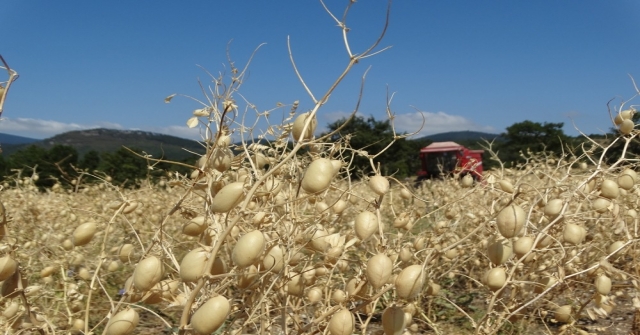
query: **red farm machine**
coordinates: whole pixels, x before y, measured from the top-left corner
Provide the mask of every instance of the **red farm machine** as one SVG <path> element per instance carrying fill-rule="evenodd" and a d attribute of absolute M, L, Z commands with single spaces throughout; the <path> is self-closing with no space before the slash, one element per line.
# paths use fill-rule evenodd
<path fill-rule="evenodd" d="M 482 157 L 484 150 L 472 150 L 454 142 L 435 142 L 421 149 L 420 152 L 421 170 L 417 173 L 419 179 L 436 178 L 453 174 L 461 176 L 467 174 L 471 174 L 475 180 L 481 180 L 483 172 Z"/>

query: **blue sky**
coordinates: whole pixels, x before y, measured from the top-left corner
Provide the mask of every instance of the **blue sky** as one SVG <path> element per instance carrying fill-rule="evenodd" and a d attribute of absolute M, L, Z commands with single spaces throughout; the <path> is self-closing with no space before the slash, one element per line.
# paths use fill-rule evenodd
<path fill-rule="evenodd" d="M 215 74 L 225 70 L 227 42 L 236 65 L 243 65 L 257 45 L 266 43 L 257 53 L 240 93 L 261 110 L 273 109 L 279 101 L 287 105 L 299 99 L 301 112 L 313 106 L 290 65 L 286 43 L 288 35 L 299 70 L 316 96 L 322 95 L 348 62 L 340 30 L 317 1 L 86 1 L 42 1 L 4 0 L 0 18 L 3 28 L 0 53 L 21 76 L 11 89 L 0 124 L 0 132 L 42 139 L 64 131 L 100 127 L 147 130 L 198 139 L 198 132 L 187 128 L 185 122 L 199 105 L 189 99 L 177 98 L 167 105 L 162 99 L 175 92 L 202 98 L 197 80 L 210 83 L 200 65 Z M 565 122 L 565 133 L 577 135 L 572 122 L 585 133 L 600 133 L 612 126 L 605 103 L 616 97 L 614 106 L 636 94 L 629 75 L 640 81 L 640 49 L 637 20 L 640 13 L 640 2 L 633 0 L 599 1 L 592 0 L 554 1 L 394 1 L 389 28 L 382 45 L 392 48 L 357 65 L 319 113 L 320 127 L 354 110 L 362 74 L 369 67 L 360 114 L 385 119 L 386 90 L 396 93 L 392 104 L 397 130 L 410 132 L 418 130 L 423 114 L 427 121 L 420 135 L 459 130 L 501 132 L 510 125 L 527 119 L 539 122 Z M 380 0 L 360 1 L 354 5 L 347 20 L 352 50 L 357 53 L 374 41 L 383 26 L 387 2 Z M 340 16 L 347 1 L 326 0 L 328 7 Z M 289 109 L 273 112 L 271 123 L 277 123 Z"/>

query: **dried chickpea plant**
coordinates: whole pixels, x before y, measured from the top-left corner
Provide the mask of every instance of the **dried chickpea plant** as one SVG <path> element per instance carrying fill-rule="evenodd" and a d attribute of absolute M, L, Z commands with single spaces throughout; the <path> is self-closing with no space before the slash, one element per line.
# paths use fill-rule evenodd
<path fill-rule="evenodd" d="M 199 104 L 186 123 L 202 130 L 204 152 L 189 176 L 170 175 L 156 183 L 147 180 L 136 191 L 114 187 L 109 176 L 86 173 L 83 178 L 99 181 L 67 190 L 59 186 L 40 193 L 33 184 L 35 174 L 19 171 L 0 190 L 0 254 L 1 306 L 0 327 L 5 334 L 104 334 L 115 335 L 153 333 L 186 334 L 382 334 L 515 333 L 576 334 L 600 333 L 598 326 L 589 327 L 579 320 L 603 320 L 620 308 L 640 308 L 638 253 L 638 203 L 640 199 L 636 158 L 626 154 L 630 142 L 639 135 L 631 119 L 636 110 L 624 101 L 611 118 L 621 134 L 607 145 L 587 138 L 582 147 L 555 158 L 546 153 L 522 153 L 527 163 L 488 171 L 481 182 L 461 176 L 409 185 L 383 174 L 374 159 L 380 154 L 350 149 L 348 138 L 332 139 L 332 134 L 316 137 L 317 116 L 324 104 L 355 65 L 385 49 L 379 47 L 389 20 L 381 20 L 381 34 L 367 49 L 357 53 L 350 47 L 346 19 L 355 2 L 350 2 L 340 20 L 322 3 L 342 31 L 346 53 L 344 70 L 321 96 L 308 88 L 289 48 L 292 65 L 313 106 L 302 112 L 298 101 L 263 113 L 239 93 L 248 67 L 237 68 L 229 57 L 229 74 L 210 75 L 211 84 L 201 84 L 204 99 L 189 98 Z M 369 158 L 374 175 L 352 180 L 348 151 Z M 618 142 L 625 143 L 619 159 L 609 165 L 604 156 Z M 270 116 L 280 109 L 285 115 L 280 123 L 272 124 Z M 269 128 L 256 135 L 258 122 L 268 122 Z M 390 95 L 387 106 L 388 117 L 393 120 Z M 394 133 L 393 141 L 407 136 Z"/>

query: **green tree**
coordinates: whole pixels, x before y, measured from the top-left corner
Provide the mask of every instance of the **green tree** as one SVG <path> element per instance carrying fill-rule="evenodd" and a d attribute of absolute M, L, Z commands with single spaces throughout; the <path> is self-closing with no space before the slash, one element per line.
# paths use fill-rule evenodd
<path fill-rule="evenodd" d="M 96 150 L 92 150 L 88 152 L 87 152 L 80 161 L 79 164 L 79 168 L 91 172 L 99 168 L 100 162 L 100 155 Z"/>
<path fill-rule="evenodd" d="M 121 148 L 114 152 L 106 152 L 102 154 L 101 162 L 102 162 L 100 169 L 113 178 L 113 183 L 121 186 L 128 187 L 135 186 L 136 180 L 147 178 L 147 161 L 137 156 L 125 148 Z"/>
<path fill-rule="evenodd" d="M 380 121 L 371 116 L 366 118 L 358 116 L 351 119 L 337 134 L 333 135 L 332 140 L 337 141 L 341 139 L 349 145 L 353 150 L 366 151 L 368 155 L 376 155 L 393 141 L 393 130 L 388 120 Z M 397 140 L 383 153 L 375 159 L 373 163 L 380 163 L 383 174 L 388 175 L 393 174 L 398 178 L 403 178 L 414 174 L 420 169 L 420 162 L 418 158 L 419 150 L 428 143 L 424 140 L 408 140 L 405 138 Z M 368 175 L 372 173 L 371 165 L 368 159 L 357 154 L 351 151 L 345 151 L 347 162 L 353 157 L 351 175 L 356 178 L 362 175 Z M 341 127 L 347 120 L 341 119 L 327 125 L 330 133 Z"/>
<path fill-rule="evenodd" d="M 35 183 L 39 187 L 51 187 L 58 180 L 64 179 L 65 180 L 71 179 L 75 174 L 74 166 L 77 164 L 78 156 L 76 149 L 70 146 L 60 145 L 56 145 L 49 150 L 43 148 L 35 145 L 32 145 L 24 149 L 16 152 L 9 157 L 9 169 L 23 169 L 23 175 L 31 175 L 32 171 L 31 169 L 35 167 L 40 179 Z"/>
<path fill-rule="evenodd" d="M 58 180 L 65 180 L 69 181 L 77 175 L 75 168 L 78 163 L 78 153 L 76 149 L 70 146 L 62 145 L 55 145 L 45 153 L 45 160 L 42 165 L 42 170 L 41 181 L 39 181 L 39 186 L 46 187 L 50 187 Z"/>
<path fill-rule="evenodd" d="M 41 166 L 45 160 L 46 154 L 46 150 L 43 148 L 35 145 L 31 145 L 24 149 L 18 151 L 12 154 L 9 158 L 9 169 L 14 170 L 23 170 L 23 176 L 31 176 L 33 168 L 37 168 L 36 172 L 37 171 L 41 170 Z"/>
<path fill-rule="evenodd" d="M 546 151 L 561 155 L 564 144 L 569 142 L 570 138 L 562 131 L 563 123 L 541 123 L 525 120 L 525 121 L 516 123 L 508 127 L 505 133 L 501 134 L 503 141 L 498 144 L 499 156 L 503 162 L 509 165 L 524 161 L 519 152 L 525 152 L 529 150 L 534 153 Z"/>
<path fill-rule="evenodd" d="M 0 155 L 0 181 L 4 180 L 7 175 L 9 174 L 9 164 L 8 159 L 5 159 L 4 155 Z"/>

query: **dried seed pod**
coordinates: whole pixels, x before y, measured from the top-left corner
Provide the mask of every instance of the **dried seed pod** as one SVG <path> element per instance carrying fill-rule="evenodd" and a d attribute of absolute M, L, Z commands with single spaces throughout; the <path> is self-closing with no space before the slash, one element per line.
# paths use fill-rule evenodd
<path fill-rule="evenodd" d="M 493 291 L 497 291 L 503 287 L 506 281 L 506 274 L 504 268 L 499 267 L 488 270 L 486 273 L 484 283 Z"/>
<path fill-rule="evenodd" d="M 520 238 L 513 243 L 513 250 L 518 258 L 520 258 L 530 251 L 533 247 L 533 244 L 535 240 L 533 237 L 529 236 L 525 236 Z"/>
<path fill-rule="evenodd" d="M 198 236 L 207 229 L 206 217 L 202 216 L 198 216 L 183 225 L 182 230 L 183 234 L 190 236 Z"/>
<path fill-rule="evenodd" d="M 369 186 L 372 191 L 378 195 L 382 195 L 386 194 L 389 190 L 390 186 L 389 181 L 388 179 L 380 175 L 376 175 L 372 177 L 371 177 L 369 181 Z"/>
<path fill-rule="evenodd" d="M 398 275 L 395 280 L 396 292 L 398 296 L 403 299 L 411 299 L 417 296 L 421 291 L 423 287 L 425 280 L 425 276 L 421 265 L 410 265 L 402 270 Z"/>
<path fill-rule="evenodd" d="M 327 203 L 323 201 L 319 201 L 315 203 L 315 207 L 316 213 L 321 214 L 325 212 L 329 209 L 329 207 Z"/>
<path fill-rule="evenodd" d="M 569 322 L 571 319 L 571 314 L 572 310 L 571 305 L 564 305 L 555 309 L 554 313 L 554 317 L 558 322 L 565 323 Z"/>
<path fill-rule="evenodd" d="M 619 187 L 625 190 L 631 190 L 635 184 L 638 180 L 638 176 L 636 172 L 635 171 L 628 168 L 621 172 L 617 179 L 617 183 Z"/>
<path fill-rule="evenodd" d="M 62 248 L 67 251 L 71 251 L 74 247 L 74 246 L 73 242 L 69 239 L 65 239 L 61 244 Z"/>
<path fill-rule="evenodd" d="M 507 239 L 498 239 L 489 244 L 487 253 L 490 260 L 494 265 L 500 265 L 505 263 L 513 254 L 513 247 L 511 241 Z"/>
<path fill-rule="evenodd" d="M 327 189 L 336 173 L 335 168 L 331 160 L 324 158 L 320 158 L 310 163 L 302 179 L 301 186 L 306 192 L 313 194 L 320 193 Z"/>
<path fill-rule="evenodd" d="M 310 114 L 311 113 L 307 112 L 301 114 L 294 120 L 292 130 L 293 139 L 296 141 L 302 140 L 303 141 L 313 138 L 313 134 L 315 131 L 317 125 L 317 121 L 315 117 L 310 121 L 309 125 L 303 135 L 304 126 Z"/>
<path fill-rule="evenodd" d="M 239 204 L 243 200 L 244 196 L 244 182 L 233 182 L 223 187 L 214 197 L 212 201 L 211 210 L 216 213 L 227 213 Z"/>
<path fill-rule="evenodd" d="M 126 203 L 122 211 L 123 214 L 129 214 L 135 211 L 138 207 L 139 206 L 139 202 L 135 201 L 130 201 Z"/>
<path fill-rule="evenodd" d="M 113 316 L 109 321 L 106 328 L 106 335 L 125 335 L 132 334 L 139 321 L 139 317 L 138 312 L 131 308 L 126 308 Z"/>
<path fill-rule="evenodd" d="M 514 193 L 514 187 L 510 181 L 504 179 L 499 181 L 499 185 L 501 190 L 507 193 Z"/>
<path fill-rule="evenodd" d="M 331 298 L 332 300 L 337 303 L 342 303 L 346 301 L 346 294 L 343 290 L 337 289 L 332 293 Z"/>
<path fill-rule="evenodd" d="M 600 189 L 600 195 L 603 197 L 610 199 L 616 199 L 619 195 L 619 188 L 617 183 L 612 180 L 607 179 L 602 181 Z"/>
<path fill-rule="evenodd" d="M 427 241 L 425 237 L 417 237 L 414 241 L 413 246 L 415 250 L 419 251 L 423 250 L 426 246 L 426 241 Z"/>
<path fill-rule="evenodd" d="M 443 255 L 446 259 L 451 260 L 452 260 L 458 257 L 459 256 L 459 252 L 456 248 L 452 248 L 445 251 Z"/>
<path fill-rule="evenodd" d="M 6 319 L 10 319 L 14 317 L 17 313 L 19 310 L 19 306 L 20 306 L 16 301 L 12 301 L 9 305 L 10 306 L 6 307 L 2 314 L 2 316 Z"/>
<path fill-rule="evenodd" d="M 228 170 L 231 166 L 234 156 L 233 152 L 227 147 L 216 147 L 213 151 L 209 157 L 207 165 L 212 168 L 220 172 L 224 172 Z M 203 156 L 205 158 L 207 157 Z"/>
<path fill-rule="evenodd" d="M 3 281 L 10 277 L 16 272 L 17 266 L 18 265 L 16 261 L 12 259 L 9 255 L 5 255 L 4 257 L 0 258 L 0 281 Z"/>
<path fill-rule="evenodd" d="M 509 206 L 502 209 L 497 216 L 496 220 L 498 229 L 501 235 L 506 238 L 510 238 L 515 236 L 519 234 L 523 227 L 526 220 L 526 212 L 519 206 L 513 204 Z"/>
<path fill-rule="evenodd" d="M 394 228 L 402 228 L 408 225 L 411 219 L 410 214 L 406 212 L 403 212 L 398 215 L 394 220 L 393 225 Z"/>
<path fill-rule="evenodd" d="M 402 335 L 405 325 L 405 315 L 404 317 L 405 312 L 399 307 L 395 306 L 391 306 L 386 308 L 382 315 L 382 324 L 385 335 Z"/>
<path fill-rule="evenodd" d="M 56 271 L 56 267 L 52 266 L 48 266 L 44 268 L 43 268 L 40 273 L 42 278 L 45 278 L 50 276 Z"/>
<path fill-rule="evenodd" d="M 191 326 L 198 334 L 209 334 L 221 327 L 229 315 L 231 308 L 229 301 L 224 296 L 217 296 L 207 300 L 207 301 L 198 308 L 191 318 Z"/>
<path fill-rule="evenodd" d="M 620 248 L 624 245 L 624 242 L 622 241 L 617 241 L 613 243 L 607 248 L 607 253 L 610 254 L 611 254 Z"/>
<path fill-rule="evenodd" d="M 619 113 L 619 115 L 618 113 L 614 119 L 614 124 L 618 126 L 622 124 L 624 120 L 631 120 L 635 112 L 634 110 L 628 109 L 629 110 L 624 110 Z"/>
<path fill-rule="evenodd" d="M 84 320 L 80 319 L 74 319 L 71 329 L 74 331 L 80 331 L 84 330 L 85 323 Z"/>
<path fill-rule="evenodd" d="M 379 229 L 379 225 L 377 216 L 373 213 L 365 210 L 357 215 L 355 219 L 354 228 L 356 236 L 361 240 L 366 240 L 374 234 Z"/>
<path fill-rule="evenodd" d="M 594 284 L 598 293 L 602 295 L 608 295 L 611 291 L 612 283 L 611 279 L 607 276 L 603 274 L 601 275 L 600 275 L 595 279 Z"/>
<path fill-rule="evenodd" d="M 380 253 L 368 259 L 366 273 L 368 281 L 374 289 L 378 289 L 387 283 L 391 275 L 393 268 L 393 263 L 389 257 L 382 253 Z"/>
<path fill-rule="evenodd" d="M 237 287 L 241 289 L 245 289 L 249 287 L 257 278 L 258 274 L 258 270 L 256 266 L 254 265 L 250 265 L 249 267 L 245 269 L 242 275 L 238 280 L 238 282 Z"/>
<path fill-rule="evenodd" d="M 611 203 L 608 199 L 604 198 L 598 198 L 592 202 L 592 207 L 596 212 L 600 213 L 604 213 L 608 210 Z"/>
<path fill-rule="evenodd" d="M 348 202 L 341 199 L 340 198 L 332 207 L 332 209 L 334 213 L 339 215 L 342 214 L 347 207 L 348 206 Z"/>
<path fill-rule="evenodd" d="M 562 209 L 563 203 L 562 199 L 553 199 L 549 201 L 548 201 L 544 208 L 544 213 L 547 217 L 552 218 L 553 218 L 557 217 L 560 213 Z"/>
<path fill-rule="evenodd" d="M 264 250 L 265 246 L 265 239 L 263 233 L 258 230 L 255 230 L 246 234 L 239 239 L 233 249 L 232 256 L 233 263 L 242 268 L 247 267 L 257 261 Z"/>
<path fill-rule="evenodd" d="M 86 267 L 82 267 L 77 271 L 77 275 L 80 279 L 85 280 L 90 280 L 91 278 L 91 274 L 87 268 Z"/>
<path fill-rule="evenodd" d="M 161 260 L 154 256 L 149 256 L 138 263 L 133 273 L 133 283 L 136 289 L 143 291 L 147 291 L 157 284 L 162 278 L 164 274 L 163 264 Z"/>
<path fill-rule="evenodd" d="M 93 222 L 88 222 L 79 226 L 74 230 L 73 235 L 73 246 L 80 246 L 88 244 L 91 240 L 96 232 L 97 228 L 97 224 Z"/>
<path fill-rule="evenodd" d="M 326 238 L 329 234 L 320 224 L 313 233 L 309 237 L 309 244 L 312 249 L 317 251 L 324 252 L 330 245 L 326 240 Z"/>
<path fill-rule="evenodd" d="M 329 333 L 332 335 L 350 335 L 354 332 L 355 328 L 355 320 L 353 315 L 347 308 L 343 308 L 338 311 L 332 315 L 328 325 Z"/>
<path fill-rule="evenodd" d="M 402 198 L 406 200 L 410 200 L 414 197 L 413 196 L 409 190 L 403 187 L 400 192 L 401 199 Z"/>
<path fill-rule="evenodd" d="M 402 248 L 400 252 L 399 257 L 403 262 L 408 262 L 412 260 L 413 258 L 413 254 L 410 249 L 411 248 L 405 247 L 403 248 Z"/>
<path fill-rule="evenodd" d="M 118 256 L 121 262 L 126 263 L 127 263 L 131 260 L 131 256 L 133 255 L 134 246 L 131 244 L 123 244 L 118 250 Z"/>
<path fill-rule="evenodd" d="M 564 241 L 571 244 L 576 245 L 581 243 L 584 239 L 586 235 L 586 231 L 584 227 L 575 224 L 567 223 L 564 228 L 563 235 Z"/>
<path fill-rule="evenodd" d="M 460 183 L 462 187 L 463 187 L 467 188 L 472 186 L 474 181 L 472 175 L 470 174 L 465 174 L 462 178 Z"/>
<path fill-rule="evenodd" d="M 180 271 L 179 269 L 180 279 L 184 282 L 193 282 L 197 281 L 199 277 L 201 277 L 204 272 L 204 269 L 206 265 L 209 254 L 203 247 L 199 247 L 192 250 L 185 255 L 182 260 L 180 264 Z"/>
<path fill-rule="evenodd" d="M 284 267 L 284 253 L 281 248 L 277 244 L 269 249 L 263 260 L 263 265 L 266 270 L 277 273 L 281 271 Z"/>
<path fill-rule="evenodd" d="M 120 266 L 118 262 L 114 260 L 109 263 L 107 269 L 109 272 L 113 272 L 117 271 L 120 267 Z"/>
<path fill-rule="evenodd" d="M 307 293 L 307 300 L 308 298 L 309 302 L 314 303 L 319 301 L 322 300 L 322 296 L 323 294 L 321 289 L 317 287 L 312 287 L 314 288 L 310 288 Z"/>
<path fill-rule="evenodd" d="M 629 119 L 625 120 L 623 120 L 619 127 L 620 132 L 625 135 L 629 135 L 633 130 L 635 125 L 633 121 Z"/>
<path fill-rule="evenodd" d="M 301 297 L 303 295 L 304 289 L 304 282 L 300 274 L 293 271 L 289 273 L 290 279 L 287 284 L 287 292 L 289 295 Z"/>
<path fill-rule="evenodd" d="M 252 160 L 258 169 L 262 169 L 267 165 L 270 163 L 270 162 L 267 157 L 266 157 L 261 153 L 257 153 L 253 155 L 252 156 Z"/>
<path fill-rule="evenodd" d="M 429 296 L 434 296 L 439 294 L 441 287 L 439 284 L 431 282 L 429 282 L 427 286 L 426 294 Z"/>

